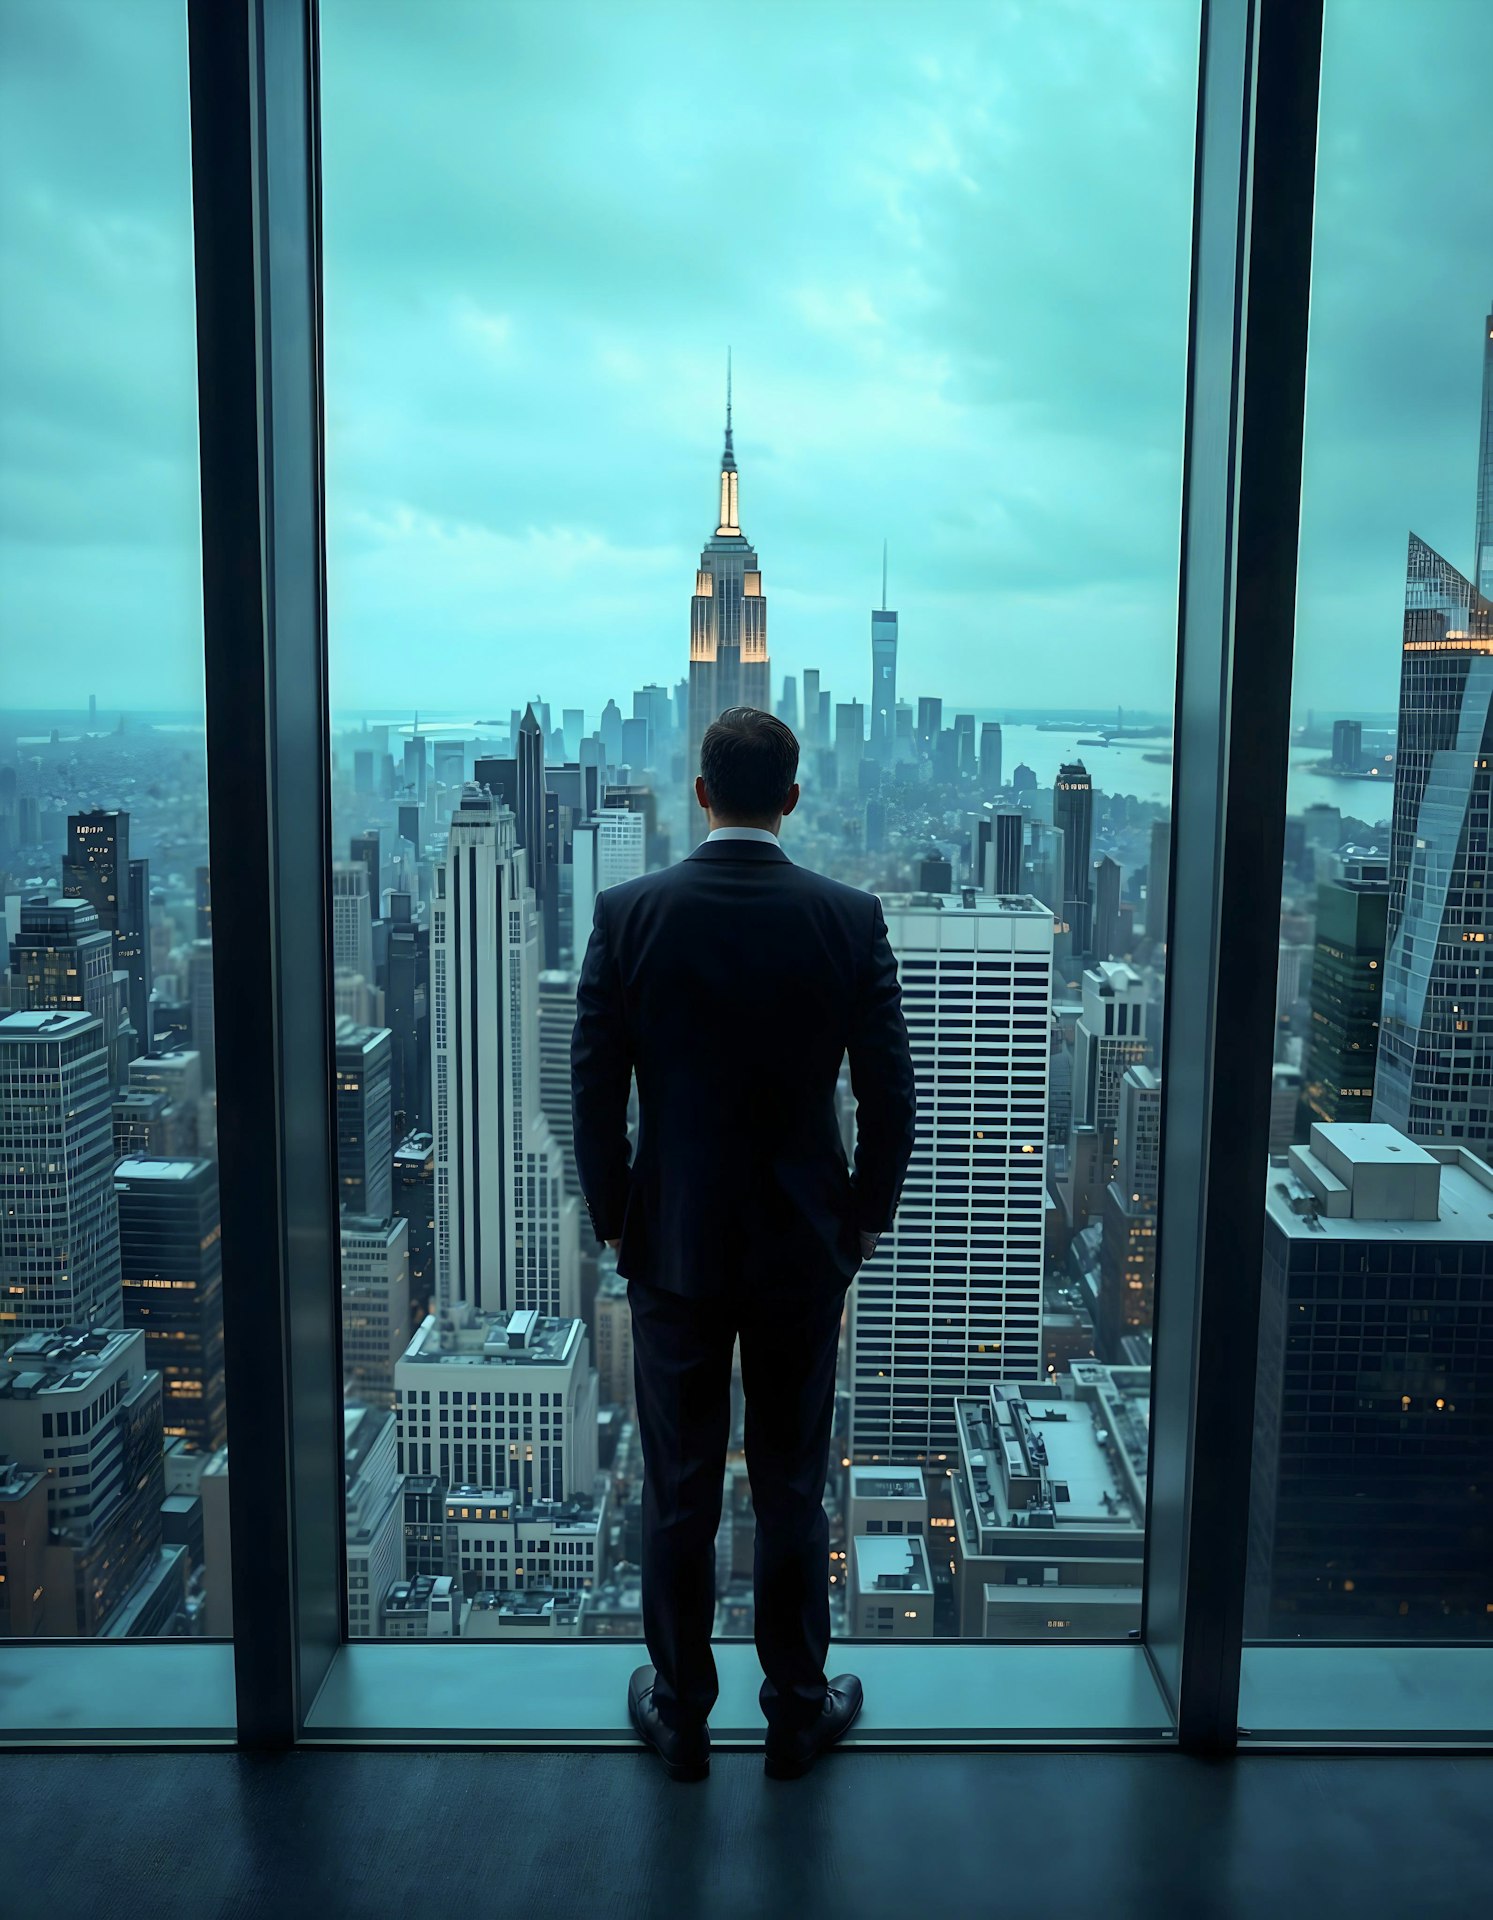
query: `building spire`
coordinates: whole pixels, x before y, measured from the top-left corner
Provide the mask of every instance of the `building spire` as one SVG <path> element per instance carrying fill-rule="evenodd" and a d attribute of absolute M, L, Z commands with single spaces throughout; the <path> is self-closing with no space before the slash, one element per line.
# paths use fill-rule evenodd
<path fill-rule="evenodd" d="M 728 345 L 725 430 L 724 449 L 721 470 L 734 472 L 736 468 L 733 446 L 732 405 L 732 368 L 731 349 Z"/>
<path fill-rule="evenodd" d="M 884 536 L 883 547 L 883 556 L 881 610 L 886 612 L 887 604 L 887 541 Z"/>
<path fill-rule="evenodd" d="M 728 345 L 725 436 L 720 475 L 720 510 L 716 536 L 741 536 L 738 516 L 738 487 L 737 466 L 733 446 L 732 417 L 732 374 L 731 351 Z"/>

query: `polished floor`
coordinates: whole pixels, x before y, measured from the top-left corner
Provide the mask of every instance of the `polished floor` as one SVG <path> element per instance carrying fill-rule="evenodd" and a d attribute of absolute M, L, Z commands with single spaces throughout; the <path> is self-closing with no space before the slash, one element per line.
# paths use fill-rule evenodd
<path fill-rule="evenodd" d="M 646 1755 L 303 1750 L 269 1760 L 216 1752 L 11 1755 L 0 1759 L 0 1910 L 8 1919 L 207 1920 L 508 1915 L 810 1920 L 810 1916 L 1052 1920 L 1296 1920 L 1462 1917 L 1488 1911 L 1493 1759 L 1469 1757 L 1253 1757 L 1213 1765 L 1165 1753 L 835 1753 L 801 1783 L 769 1784 L 749 1753 L 718 1754 L 708 1783 L 673 1787 Z"/>

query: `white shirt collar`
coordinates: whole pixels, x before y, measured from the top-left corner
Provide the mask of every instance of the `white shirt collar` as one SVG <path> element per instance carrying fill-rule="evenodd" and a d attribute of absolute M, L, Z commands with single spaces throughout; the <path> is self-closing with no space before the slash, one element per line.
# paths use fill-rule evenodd
<path fill-rule="evenodd" d="M 725 841 L 753 841 L 764 842 L 777 847 L 780 843 L 778 836 L 769 830 L 749 827 L 721 827 L 711 830 L 706 837 L 706 842 Z"/>

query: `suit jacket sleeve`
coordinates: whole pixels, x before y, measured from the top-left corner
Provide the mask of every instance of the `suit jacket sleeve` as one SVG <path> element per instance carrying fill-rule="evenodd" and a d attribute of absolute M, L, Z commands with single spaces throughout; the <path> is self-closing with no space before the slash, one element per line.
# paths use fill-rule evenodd
<path fill-rule="evenodd" d="M 574 1146 L 581 1189 L 599 1242 L 620 1237 L 628 1200 L 631 1151 L 627 1130 L 627 1113 L 633 1064 L 619 974 L 610 945 L 602 893 L 596 897 L 593 926 L 578 985 L 577 1014 L 571 1049 Z"/>
<path fill-rule="evenodd" d="M 913 1065 L 901 1003 L 896 964 L 889 942 L 880 900 L 875 901 L 869 951 L 858 990 L 848 1050 L 853 1090 L 857 1101 L 857 1135 L 854 1180 L 856 1225 L 862 1230 L 879 1234 L 890 1228 L 914 1145 L 916 1100 Z"/>

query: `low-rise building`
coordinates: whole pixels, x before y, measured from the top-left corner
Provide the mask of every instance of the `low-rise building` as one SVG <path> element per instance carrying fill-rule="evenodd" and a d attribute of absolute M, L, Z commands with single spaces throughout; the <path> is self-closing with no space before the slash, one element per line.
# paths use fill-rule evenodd
<path fill-rule="evenodd" d="M 554 1587 L 577 1591 L 593 1590 L 605 1573 L 608 1501 L 605 1481 L 598 1481 L 594 1498 L 522 1504 L 511 1489 L 496 1490 L 470 1486 L 452 1487 L 444 1500 L 445 1541 L 444 1571 L 460 1578 L 463 1592 Z"/>
<path fill-rule="evenodd" d="M 919 1535 L 858 1534 L 852 1538 L 850 1550 L 851 1569 L 848 1601 L 849 1631 L 855 1635 L 881 1637 L 928 1636 L 934 1631 L 934 1601 L 932 1576 L 925 1540 Z"/>
<path fill-rule="evenodd" d="M 1016 1639 L 1122 1636 L 1140 1623 L 1149 1401 L 1149 1371 L 1077 1360 L 1061 1382 L 1007 1383 L 992 1387 L 984 1398 L 960 1397 L 955 1401 L 960 1460 L 953 1481 L 958 1631 L 966 1638 Z"/>

